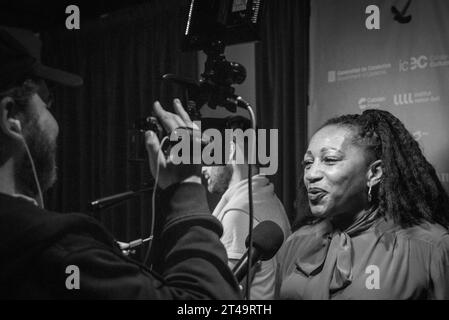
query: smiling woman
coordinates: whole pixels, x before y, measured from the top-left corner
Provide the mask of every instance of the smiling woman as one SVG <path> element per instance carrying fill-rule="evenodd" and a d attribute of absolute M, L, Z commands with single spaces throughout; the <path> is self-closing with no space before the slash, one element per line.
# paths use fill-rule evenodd
<path fill-rule="evenodd" d="M 352 134 L 350 129 L 338 126 L 326 126 L 317 132 L 311 140 L 304 161 L 304 182 L 308 191 L 309 203 L 312 214 L 317 217 L 327 217 L 336 220 L 347 212 L 360 212 L 369 205 L 365 190 L 378 183 L 382 172 L 380 161 L 369 161 L 356 145 L 350 143 Z"/>
<path fill-rule="evenodd" d="M 286 241 L 279 255 L 280 266 L 279 270 L 278 297 L 285 299 L 449 299 L 449 198 L 442 186 L 431 164 L 425 159 L 417 143 L 399 120 L 388 112 L 379 110 L 367 110 L 361 115 L 347 115 L 328 120 L 311 138 L 303 163 L 304 169 L 302 189 L 307 200 L 310 222 L 300 228 Z"/>

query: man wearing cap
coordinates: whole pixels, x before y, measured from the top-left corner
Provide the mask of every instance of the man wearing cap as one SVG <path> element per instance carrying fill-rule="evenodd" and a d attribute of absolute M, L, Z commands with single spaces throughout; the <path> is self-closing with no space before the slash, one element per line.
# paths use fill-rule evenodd
<path fill-rule="evenodd" d="M 93 219 L 84 214 L 60 214 L 43 209 L 42 193 L 54 183 L 56 177 L 55 166 L 56 139 L 59 131 L 58 124 L 48 109 L 51 102 L 44 80 L 77 87 L 83 83 L 80 77 L 44 66 L 39 61 L 31 49 L 26 47 L 19 37 L 0 28 L 0 299 L 87 299 L 233 299 L 241 297 L 238 286 L 227 264 L 226 252 L 219 240 L 222 230 L 218 221 L 210 214 L 200 176 L 200 167 L 191 165 L 173 166 L 162 157 L 158 157 L 159 141 L 156 135 L 150 132 L 146 134 L 146 145 L 150 160 L 150 168 L 153 173 L 159 165 L 159 186 L 162 190 L 158 212 L 161 226 L 157 232 L 159 241 L 152 245 L 158 248 L 158 274 L 123 255 L 119 247 L 109 233 Z M 189 126 L 193 124 L 178 100 L 173 104 L 177 114 L 168 113 L 156 102 L 153 109 L 167 131 L 173 130 L 180 124 Z M 76 270 L 78 279 L 69 278 Z"/>

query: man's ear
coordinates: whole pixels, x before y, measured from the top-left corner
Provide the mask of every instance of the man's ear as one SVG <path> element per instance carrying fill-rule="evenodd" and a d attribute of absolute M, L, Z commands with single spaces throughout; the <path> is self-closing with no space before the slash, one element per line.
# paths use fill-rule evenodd
<path fill-rule="evenodd" d="M 379 183 L 382 179 L 383 173 L 382 164 L 382 160 L 379 159 L 370 164 L 367 174 L 367 181 L 368 179 L 367 186 L 369 187 L 373 187 Z"/>
<path fill-rule="evenodd" d="M 10 97 L 4 97 L 0 102 L 0 130 L 6 135 L 15 140 L 22 140 L 23 138 L 22 133 L 21 124 L 19 120 L 11 117 L 15 104 L 14 100 Z"/>

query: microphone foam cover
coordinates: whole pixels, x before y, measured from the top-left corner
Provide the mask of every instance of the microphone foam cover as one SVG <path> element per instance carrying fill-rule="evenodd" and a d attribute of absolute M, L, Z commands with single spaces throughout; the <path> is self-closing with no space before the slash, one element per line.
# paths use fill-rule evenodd
<path fill-rule="evenodd" d="M 253 247 L 257 249 L 261 254 L 261 260 L 265 261 L 271 259 L 277 252 L 281 246 L 284 240 L 284 235 L 282 229 L 274 222 L 269 220 L 265 220 L 258 224 L 253 230 Z M 249 244 L 249 235 L 244 242 L 247 248 Z"/>

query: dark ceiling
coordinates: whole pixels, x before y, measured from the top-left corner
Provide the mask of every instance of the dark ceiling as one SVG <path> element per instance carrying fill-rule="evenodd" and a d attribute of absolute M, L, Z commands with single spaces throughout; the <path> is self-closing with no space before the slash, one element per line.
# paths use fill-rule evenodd
<path fill-rule="evenodd" d="M 77 5 L 80 10 L 81 21 L 85 21 L 97 18 L 104 14 L 106 14 L 121 9 L 134 6 L 146 2 L 154 0 L 89 0 L 91 1 L 76 0 L 0 0 L 0 25 L 28 29 L 35 31 L 39 31 L 47 29 L 56 28 L 65 25 L 65 19 L 69 16 L 65 12 L 67 5 Z"/>

